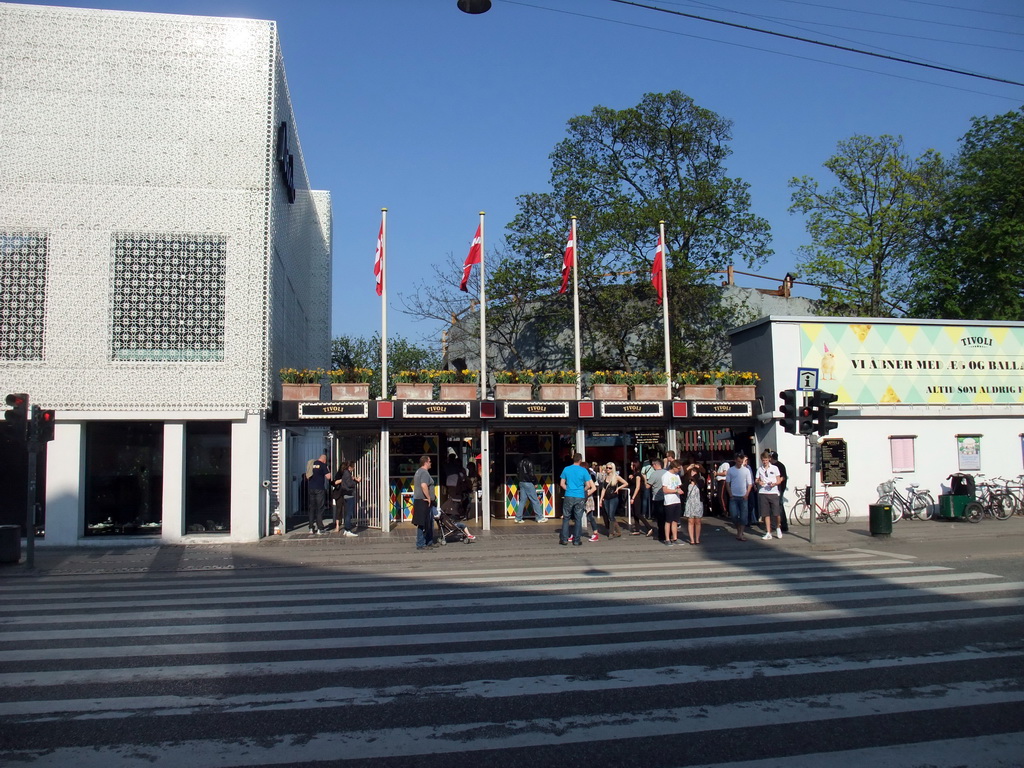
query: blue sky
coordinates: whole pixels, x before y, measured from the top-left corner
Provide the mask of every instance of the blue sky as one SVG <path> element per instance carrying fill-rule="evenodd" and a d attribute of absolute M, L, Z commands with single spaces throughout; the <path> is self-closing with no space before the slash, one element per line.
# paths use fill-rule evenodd
<path fill-rule="evenodd" d="M 495 0 L 489 14 L 463 15 L 452 0 L 96 0 L 58 4 L 140 11 L 272 19 L 278 23 L 300 141 L 313 186 L 332 192 L 334 211 L 333 333 L 367 336 L 380 329 L 380 304 L 373 287 L 372 265 L 381 207 L 389 208 L 389 333 L 417 340 L 438 337 L 440 328 L 402 314 L 398 293 L 413 297 L 420 281 L 432 277 L 431 265 L 465 257 L 481 211 L 485 211 L 488 252 L 516 212 L 515 196 L 547 189 L 550 151 L 565 134 L 566 120 L 600 105 L 621 109 L 638 103 L 644 93 L 678 89 L 735 124 L 728 173 L 750 183 L 753 210 L 772 224 L 774 256 L 760 273 L 777 279 L 794 268 L 796 249 L 807 241 L 802 217 L 788 213 L 790 177 L 807 174 L 826 179 L 821 165 L 841 140 L 856 134 L 900 134 L 914 156 L 930 148 L 951 155 L 973 116 L 1000 115 L 1024 104 L 1024 88 L 842 52 L 601 0 Z M 661 7 L 1017 81 L 1024 80 L 1024 6 L 1017 0 L 720 0 L 648 0 Z M 770 282 L 740 277 L 739 284 L 774 288 Z"/>

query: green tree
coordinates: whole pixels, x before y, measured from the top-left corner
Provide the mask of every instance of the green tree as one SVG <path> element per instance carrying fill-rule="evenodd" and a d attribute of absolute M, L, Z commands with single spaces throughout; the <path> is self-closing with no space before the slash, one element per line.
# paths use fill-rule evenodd
<path fill-rule="evenodd" d="M 1024 256 L 1024 111 L 1023 107 L 993 118 L 975 118 L 969 131 L 961 138 L 959 154 L 953 165 L 950 184 L 942 206 L 934 218 L 930 242 L 915 265 L 919 291 L 911 309 L 915 316 L 935 318 L 1024 321 L 1024 271 L 1021 267 Z"/>
<path fill-rule="evenodd" d="M 925 228 L 940 199 L 945 170 L 940 155 L 931 149 L 915 160 L 907 154 L 902 138 L 885 135 L 875 138 L 857 135 L 838 143 L 837 152 L 823 164 L 835 178 L 835 185 L 824 191 L 816 180 L 807 176 L 791 179 L 791 211 L 806 215 L 811 244 L 800 248 L 798 266 L 804 278 L 821 286 L 823 313 L 855 316 L 888 317 L 905 315 L 916 289 L 910 268 L 922 245 Z"/>
<path fill-rule="evenodd" d="M 563 251 L 571 215 L 578 219 L 578 264 L 582 346 L 589 367 L 660 368 L 663 359 L 660 307 L 656 306 L 650 275 L 659 221 L 665 221 L 673 365 L 717 365 L 726 346 L 725 331 L 735 319 L 711 285 L 713 272 L 737 260 L 751 267 L 770 256 L 768 223 L 750 212 L 748 184 L 726 175 L 725 162 L 730 154 L 731 122 L 700 106 L 682 92 L 646 94 L 637 106 L 619 110 L 598 106 L 590 114 L 570 118 L 567 137 L 551 153 L 551 190 L 518 197 L 519 212 L 507 228 L 508 251 L 500 264 L 511 283 L 517 280 L 520 293 L 535 305 L 536 337 L 560 340 L 559 349 L 549 349 L 565 363 L 572 361 L 572 293 L 558 294 Z M 693 343 L 708 338 L 719 339 L 717 344 Z"/>
<path fill-rule="evenodd" d="M 341 335 L 334 338 L 331 344 L 331 368 L 353 368 L 357 367 L 373 369 L 374 373 L 371 383 L 371 394 L 381 393 L 381 338 L 378 332 L 369 337 Z M 390 337 L 388 341 L 388 361 L 389 373 L 399 370 L 428 369 L 442 368 L 440 352 L 415 344 L 402 337 Z"/>

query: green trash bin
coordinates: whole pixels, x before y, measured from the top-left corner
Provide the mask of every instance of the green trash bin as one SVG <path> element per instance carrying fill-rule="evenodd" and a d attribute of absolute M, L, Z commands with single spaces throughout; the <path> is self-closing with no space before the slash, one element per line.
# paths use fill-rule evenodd
<path fill-rule="evenodd" d="M 872 536 L 882 536 L 887 537 L 891 535 L 892 531 L 892 508 L 890 504 L 873 504 L 869 506 L 869 528 Z"/>
<path fill-rule="evenodd" d="M 941 494 L 939 497 L 939 517 L 946 519 L 964 519 L 966 506 L 975 500 L 975 495 L 953 494 Z"/>

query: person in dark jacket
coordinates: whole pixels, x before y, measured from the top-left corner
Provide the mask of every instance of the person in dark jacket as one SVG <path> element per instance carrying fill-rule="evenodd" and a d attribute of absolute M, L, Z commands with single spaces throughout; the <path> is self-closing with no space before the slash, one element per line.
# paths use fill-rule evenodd
<path fill-rule="evenodd" d="M 546 522 L 536 489 L 537 479 L 533 463 L 528 456 L 524 456 L 520 461 L 517 468 L 517 476 L 519 492 L 515 522 L 524 523 L 524 510 L 527 503 L 531 504 L 537 524 Z"/>
<path fill-rule="evenodd" d="M 355 498 L 357 485 L 361 478 L 354 473 L 354 466 L 352 462 L 343 461 L 334 476 L 332 494 L 337 511 L 335 515 L 335 533 L 340 532 L 343 514 L 344 526 L 343 535 L 347 537 L 355 537 L 359 536 L 352 530 L 355 507 Z"/>
<path fill-rule="evenodd" d="M 327 482 L 331 476 L 326 454 L 322 454 L 309 465 L 307 470 L 308 486 L 308 513 L 310 534 L 320 535 L 326 532 L 323 521 L 324 514 L 327 510 Z"/>

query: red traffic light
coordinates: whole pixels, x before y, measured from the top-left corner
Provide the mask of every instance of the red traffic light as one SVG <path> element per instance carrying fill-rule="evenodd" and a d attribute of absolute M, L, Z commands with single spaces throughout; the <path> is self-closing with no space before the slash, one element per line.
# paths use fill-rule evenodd
<path fill-rule="evenodd" d="M 5 412 L 5 422 L 9 424 L 18 434 L 19 439 L 24 440 L 27 433 L 29 398 L 26 393 L 11 393 L 6 395 L 5 402 L 10 409 Z"/>
<path fill-rule="evenodd" d="M 814 411 L 810 404 L 804 404 L 798 407 L 797 416 L 797 425 L 799 434 L 804 435 L 810 435 L 814 433 L 815 424 L 814 423 Z"/>
<path fill-rule="evenodd" d="M 37 427 L 36 432 L 38 440 L 41 443 L 52 441 L 54 438 L 55 414 L 54 410 L 39 410 L 37 418 Z"/>

